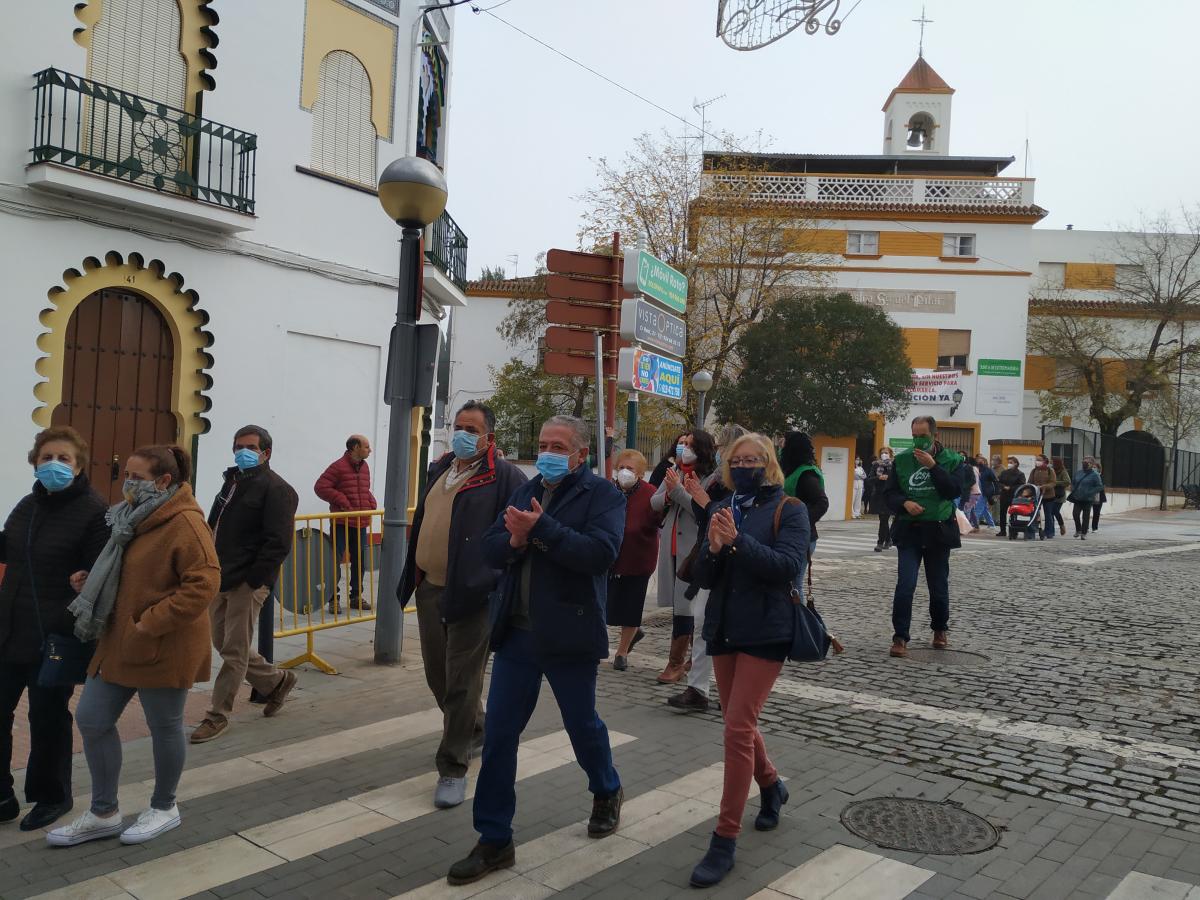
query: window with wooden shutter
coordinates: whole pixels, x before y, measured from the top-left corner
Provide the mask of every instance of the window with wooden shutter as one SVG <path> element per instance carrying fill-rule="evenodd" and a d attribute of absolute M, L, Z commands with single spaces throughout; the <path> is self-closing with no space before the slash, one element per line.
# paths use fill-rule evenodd
<path fill-rule="evenodd" d="M 941 369 L 967 371 L 970 348 L 971 333 L 969 330 L 943 329 L 938 332 L 937 368 Z"/>
<path fill-rule="evenodd" d="M 376 133 L 371 117 L 371 84 L 364 66 L 353 54 L 343 51 L 333 51 L 324 58 L 320 66 L 318 96 L 312 107 L 313 120 L 311 165 L 316 170 L 363 185 L 374 186 L 377 180 L 376 157 Z"/>
<path fill-rule="evenodd" d="M 103 84 L 181 109 L 187 109 L 186 87 L 187 64 L 180 50 L 181 18 L 177 0 L 104 0 L 101 17 L 92 34 L 88 65 L 88 77 Z"/>
<path fill-rule="evenodd" d="M 182 110 L 191 111 L 187 96 L 188 65 L 180 50 L 181 18 L 178 0 L 104 0 L 101 17 L 93 29 L 88 60 L 88 77 L 99 84 Z M 154 186 L 156 177 L 161 177 L 170 191 L 178 188 L 174 175 L 188 166 L 189 143 L 181 133 L 174 114 L 159 115 L 154 105 L 148 115 L 132 115 L 118 105 L 91 98 L 78 110 L 82 152 L 105 162 L 122 166 L 122 177 L 145 186 Z"/>

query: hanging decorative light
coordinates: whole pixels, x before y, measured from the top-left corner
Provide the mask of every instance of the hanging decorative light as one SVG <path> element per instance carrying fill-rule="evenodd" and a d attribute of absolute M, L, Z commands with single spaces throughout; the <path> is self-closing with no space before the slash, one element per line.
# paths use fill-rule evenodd
<path fill-rule="evenodd" d="M 717 34 L 731 48 L 739 50 L 752 50 L 767 46 L 802 26 L 807 34 L 812 35 L 823 29 L 830 36 L 839 31 L 843 22 L 849 15 L 838 18 L 841 0 L 719 0 Z M 829 11 L 823 22 L 821 17 Z"/>

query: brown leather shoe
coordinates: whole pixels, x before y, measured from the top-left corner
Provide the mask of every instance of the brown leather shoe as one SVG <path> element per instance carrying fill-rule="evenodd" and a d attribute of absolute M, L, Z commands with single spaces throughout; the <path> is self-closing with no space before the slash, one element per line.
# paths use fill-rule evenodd
<path fill-rule="evenodd" d="M 202 743 L 210 741 L 218 737 L 228 729 L 230 723 L 226 717 L 206 717 L 192 733 L 190 737 L 190 743 Z"/>
<path fill-rule="evenodd" d="M 268 697 L 264 710 L 264 716 L 273 717 L 280 711 L 291 691 L 297 683 L 297 677 L 295 673 L 289 670 L 284 670 L 281 681 Z"/>
<path fill-rule="evenodd" d="M 907 646 L 905 641 L 895 638 L 889 651 L 889 656 L 897 658 L 906 658 L 908 654 Z"/>
<path fill-rule="evenodd" d="M 946 631 L 935 631 L 932 642 L 933 649 L 944 649 L 948 648 L 948 636 Z"/>
<path fill-rule="evenodd" d="M 668 665 L 657 678 L 658 683 L 667 684 L 680 683 L 686 676 L 684 666 L 690 640 L 689 636 L 685 635 L 673 639 L 670 646 Z"/>

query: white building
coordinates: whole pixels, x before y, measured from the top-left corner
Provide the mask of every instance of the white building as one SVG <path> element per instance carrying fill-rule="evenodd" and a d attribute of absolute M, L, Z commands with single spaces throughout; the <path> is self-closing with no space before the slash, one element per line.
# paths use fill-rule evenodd
<path fill-rule="evenodd" d="M 8 274 L 0 342 L 5 374 L 0 443 L 7 473 L 0 481 L 0 508 L 10 508 L 32 483 L 23 459 L 37 430 L 54 422 L 75 425 L 92 444 L 91 480 L 103 496 L 116 497 L 122 460 L 139 444 L 179 441 L 195 453 L 201 502 L 216 491 L 235 429 L 250 422 L 267 427 L 275 438 L 274 466 L 300 492 L 302 513 L 322 509 L 311 485 L 354 431 L 371 438 L 376 482 L 382 488 L 388 409 L 382 400 L 389 330 L 394 320 L 399 230 L 386 220 L 373 190 L 379 171 L 395 157 L 417 154 L 447 166 L 452 21 L 446 10 L 422 15 L 415 0 L 94 0 L 76 5 L 44 2 L 23 5 L 21 39 L 8 40 L 0 66 L 0 220 Z M 448 216 L 427 230 L 424 310 L 438 319 L 464 299 L 466 240 Z"/>

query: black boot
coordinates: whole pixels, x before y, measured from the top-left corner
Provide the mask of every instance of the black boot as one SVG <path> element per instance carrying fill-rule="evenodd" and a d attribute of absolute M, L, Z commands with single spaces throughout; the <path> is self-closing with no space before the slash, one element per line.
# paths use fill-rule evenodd
<path fill-rule="evenodd" d="M 721 882 L 734 866 L 736 845 L 736 839 L 718 836 L 714 831 L 709 848 L 702 860 L 694 869 L 689 883 L 695 887 L 711 887 Z"/>
<path fill-rule="evenodd" d="M 452 865 L 447 876 L 447 882 L 452 885 L 465 885 L 479 880 L 494 871 L 512 867 L 515 862 L 515 846 L 511 840 L 506 846 L 497 846 L 493 844 L 487 844 L 481 841 L 472 850 L 468 856 Z"/>
<path fill-rule="evenodd" d="M 696 688 L 689 686 L 682 692 L 667 699 L 667 704 L 674 708 L 685 712 L 696 711 L 707 711 L 710 707 L 710 699 Z"/>
<path fill-rule="evenodd" d="M 14 792 L 0 802 L 0 822 L 6 822 L 11 821 L 19 815 L 20 811 L 20 803 Z"/>
<path fill-rule="evenodd" d="M 781 806 L 789 800 L 789 793 L 781 778 L 769 787 L 760 789 L 760 811 L 755 821 L 755 829 L 761 831 L 767 831 L 774 830 L 779 824 Z"/>
<path fill-rule="evenodd" d="M 49 803 L 39 802 L 33 808 L 20 822 L 19 827 L 21 831 L 33 831 L 45 828 L 69 812 L 73 807 L 73 802 L 70 798 L 60 803 Z"/>
<path fill-rule="evenodd" d="M 623 789 L 618 789 L 617 793 L 607 796 L 595 795 L 592 812 L 588 825 L 588 837 L 593 838 L 604 838 L 615 832 L 619 824 L 621 807 L 623 802 Z"/>

